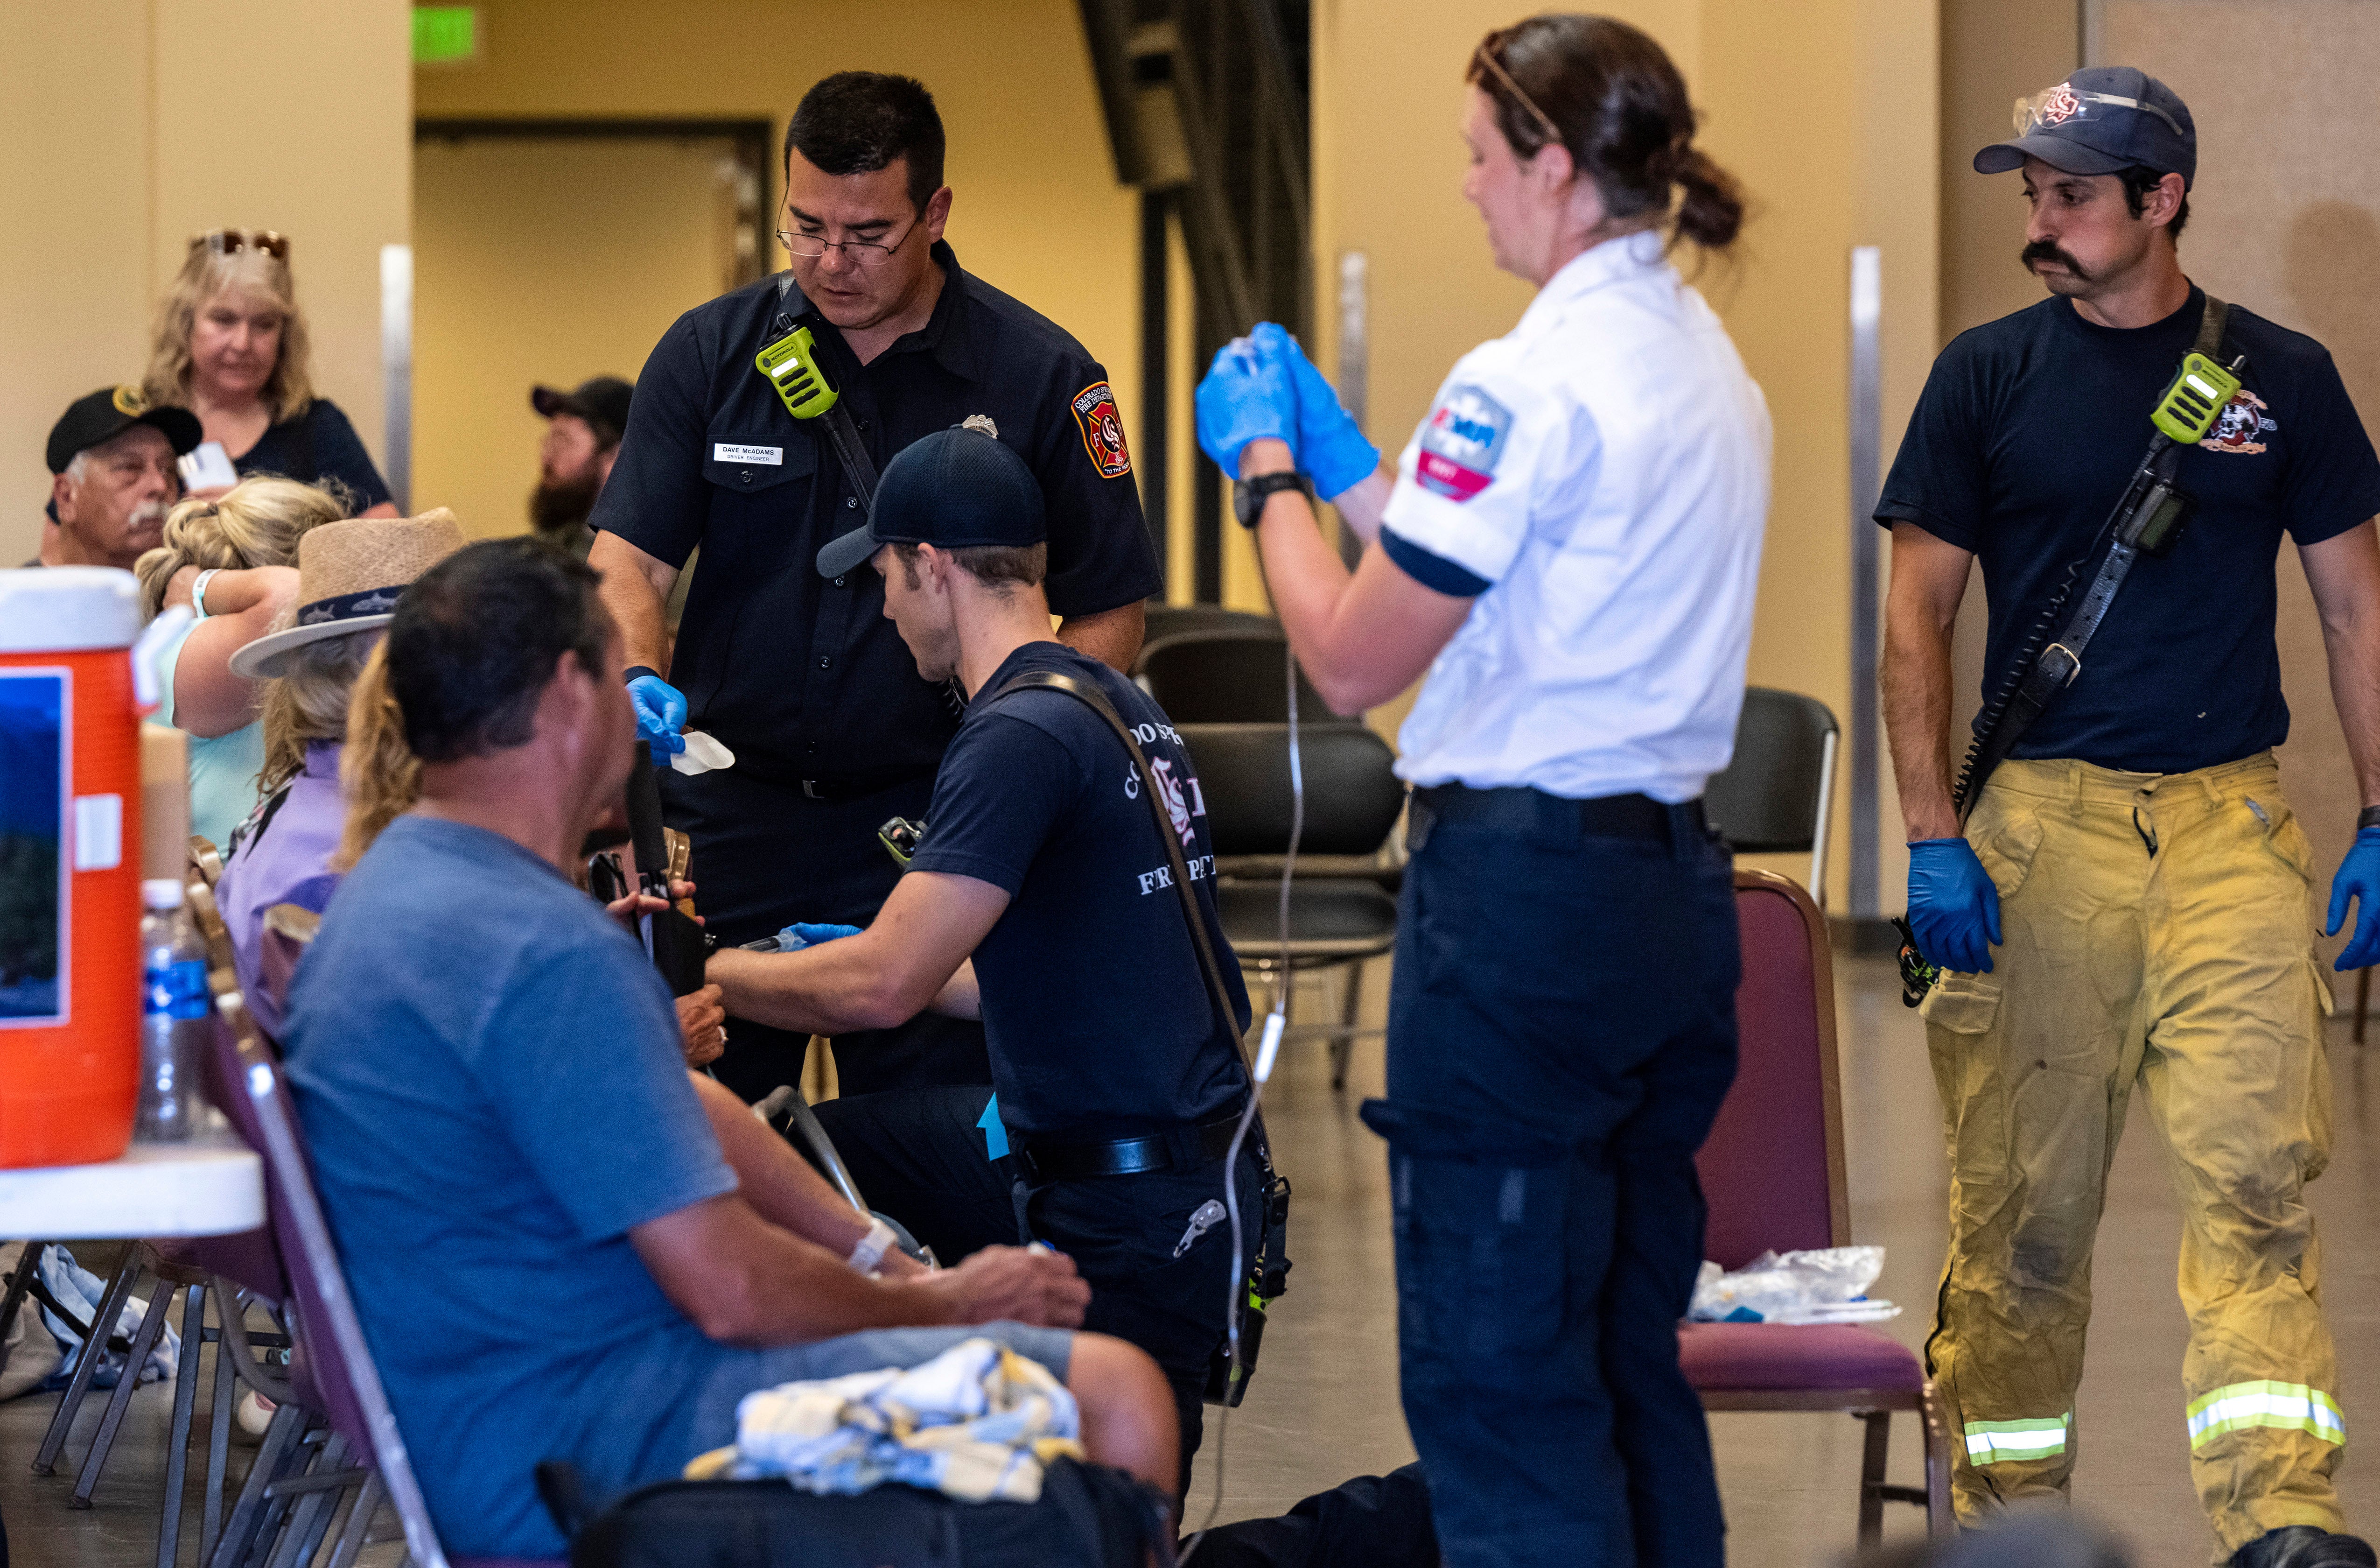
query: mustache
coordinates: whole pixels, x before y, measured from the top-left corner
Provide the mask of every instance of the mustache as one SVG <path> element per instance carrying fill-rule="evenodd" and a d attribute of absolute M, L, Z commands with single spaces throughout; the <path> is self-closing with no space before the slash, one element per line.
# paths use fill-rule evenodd
<path fill-rule="evenodd" d="M 2053 261 L 2064 268 L 2079 281 L 2089 282 L 2092 276 L 2078 261 L 2051 240 L 2029 242 L 2020 253 L 2020 262 L 2030 272 L 2035 263 L 2043 261 Z"/>
<path fill-rule="evenodd" d="M 167 514 L 167 507 L 162 500 L 153 499 L 137 504 L 127 521 L 137 526 L 162 525 Z"/>

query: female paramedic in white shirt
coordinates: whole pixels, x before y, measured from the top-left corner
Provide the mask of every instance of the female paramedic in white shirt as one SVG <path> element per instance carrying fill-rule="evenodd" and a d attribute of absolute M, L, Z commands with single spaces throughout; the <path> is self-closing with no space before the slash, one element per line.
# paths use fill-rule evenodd
<path fill-rule="evenodd" d="M 1768 480 L 1770 426 L 1763 399 L 1715 315 L 1666 260 L 1670 235 L 1716 249 L 1733 240 L 1742 210 L 1731 181 L 1690 144 L 1694 119 L 1679 73 L 1649 37 L 1609 18 L 1548 15 L 1488 35 L 1469 64 L 1467 197 L 1482 213 L 1498 264 L 1541 287 L 1515 328 L 1457 363 L 1389 481 L 1330 389 L 1280 327 L 1269 325 L 1220 353 L 1197 395 L 1201 444 L 1243 483 L 1276 608 L 1300 663 L 1336 710 L 1350 713 L 1389 699 L 1428 671 L 1400 739 L 1400 772 L 1415 787 L 1391 1003 L 1387 1095 L 1363 1112 L 1390 1144 L 1403 1399 L 1450 1566 L 1721 1563 L 1723 1527 L 1701 1406 L 1679 1369 L 1676 1331 L 1698 1268 L 1705 1210 L 1692 1162 L 1733 1075 L 1738 946 L 1729 860 L 1705 826 L 1698 796 L 1729 758 L 1742 693 Z M 1300 468 L 1371 543 L 1352 577 L 1318 534 L 1304 491 L 1245 483 Z"/>

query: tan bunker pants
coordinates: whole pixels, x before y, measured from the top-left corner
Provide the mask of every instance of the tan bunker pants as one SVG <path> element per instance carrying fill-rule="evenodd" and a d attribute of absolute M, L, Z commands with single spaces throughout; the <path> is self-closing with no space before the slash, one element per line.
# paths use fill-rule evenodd
<path fill-rule="evenodd" d="M 2003 762 L 1978 800 L 1966 833 L 1999 891 L 2003 938 L 1990 975 L 1945 975 L 1924 1003 L 1932 1063 L 1946 1112 L 1950 1170 L 1950 1244 L 1927 1359 L 1949 1406 L 1957 1459 L 1953 1500 L 1961 1523 L 1976 1525 L 2008 1501 L 2065 1494 L 2077 1453 L 2073 1409 L 2090 1311 L 2091 1261 L 2107 1173 L 2135 1081 L 2165 1146 L 2184 1218 L 2178 1287 L 2191 1324 L 2180 1404 L 2196 1488 L 2226 1555 L 2267 1531 L 2294 1524 L 2344 1529 L 2331 1478 L 2345 1438 L 2332 1339 L 2320 1309 L 2318 1238 L 2303 1193 L 2330 1151 L 2330 1096 L 2321 1025 L 2329 993 L 2313 952 L 2311 847 L 2282 797 L 2270 753 L 2189 774 L 2135 775 L 2066 760 Z"/>

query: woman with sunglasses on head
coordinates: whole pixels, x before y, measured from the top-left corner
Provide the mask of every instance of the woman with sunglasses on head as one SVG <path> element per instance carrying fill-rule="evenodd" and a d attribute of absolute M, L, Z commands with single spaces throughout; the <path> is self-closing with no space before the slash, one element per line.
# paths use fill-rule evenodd
<path fill-rule="evenodd" d="M 1237 511 L 1256 533 L 1274 603 L 1300 665 L 1336 710 L 1373 708 L 1427 675 L 1400 739 L 1400 773 L 1415 784 L 1391 999 L 1386 1097 L 1363 1112 L 1390 1145 L 1403 1400 L 1449 1565 L 1719 1564 L 1724 1529 L 1701 1405 L 1678 1366 L 1677 1333 L 1699 1266 L 1705 1213 L 1693 1162 L 1733 1076 L 1738 944 L 1729 858 L 1705 825 L 1699 796 L 1730 757 L 1743 687 L 1769 473 L 1769 416 L 1720 322 L 1667 259 L 1680 240 L 1724 252 L 1743 214 L 1734 183 L 1693 145 L 1694 117 L 1680 74 L 1651 38 L 1610 18 L 1545 15 L 1488 35 L 1467 66 L 1465 195 L 1481 213 L 1497 262 L 1540 290 L 1514 328 L 1458 362 L 1390 479 L 1327 384 L 1284 332 L 1269 324 L 1220 353 L 1196 398 L 1201 445 L 1239 481 Z M 1317 491 L 1370 543 L 1352 576 L 1314 526 Z"/>
<path fill-rule="evenodd" d="M 271 231 L 219 230 L 194 237 L 183 265 L 160 305 L 143 390 L 152 404 L 188 407 L 200 417 L 207 442 L 218 444 L 239 477 L 266 474 L 344 489 L 356 500 L 356 515 L 371 517 L 397 516 L 389 489 L 342 409 L 312 391 L 307 323 L 296 298 L 286 237 Z M 219 495 L 223 486 L 193 490 L 201 500 Z"/>

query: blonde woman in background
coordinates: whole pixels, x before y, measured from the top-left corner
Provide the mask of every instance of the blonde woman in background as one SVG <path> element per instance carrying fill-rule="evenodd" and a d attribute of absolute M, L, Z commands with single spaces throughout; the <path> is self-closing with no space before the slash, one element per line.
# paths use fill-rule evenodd
<path fill-rule="evenodd" d="M 161 700 L 156 721 L 189 734 L 192 832 L 226 849 L 233 832 L 256 806 L 265 755 L 261 723 L 262 683 L 232 674 L 232 653 L 268 632 L 296 604 L 299 576 L 293 568 L 301 537 L 314 527 L 346 517 L 346 504 L 323 490 L 276 478 L 244 480 L 213 500 L 185 500 L 167 516 L 161 543 L 136 563 L 144 614 L 152 616 L 167 604 L 188 604 L 197 619 L 160 653 Z"/>
<path fill-rule="evenodd" d="M 345 515 L 390 518 L 398 515 L 387 486 L 342 409 L 312 391 L 307 322 L 297 301 L 285 236 L 225 229 L 194 237 L 183 266 L 160 304 L 143 389 L 152 404 L 187 407 L 200 417 L 207 442 L 217 444 L 238 476 L 270 474 L 310 484 L 329 483 L 352 492 L 356 504 Z M 202 499 L 220 491 L 210 488 L 193 490 Z"/>

